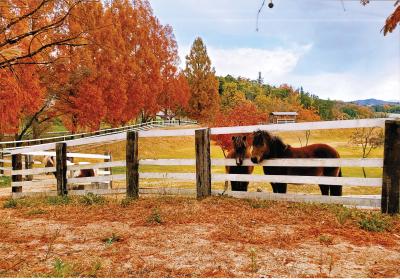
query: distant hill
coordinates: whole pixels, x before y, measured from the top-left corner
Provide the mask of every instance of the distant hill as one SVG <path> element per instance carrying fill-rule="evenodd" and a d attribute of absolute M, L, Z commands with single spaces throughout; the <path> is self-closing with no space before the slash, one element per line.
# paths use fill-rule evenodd
<path fill-rule="evenodd" d="M 352 101 L 349 103 L 353 103 L 364 106 L 384 105 L 400 105 L 400 101 L 388 101 L 380 100 L 372 98 L 368 99 Z"/>

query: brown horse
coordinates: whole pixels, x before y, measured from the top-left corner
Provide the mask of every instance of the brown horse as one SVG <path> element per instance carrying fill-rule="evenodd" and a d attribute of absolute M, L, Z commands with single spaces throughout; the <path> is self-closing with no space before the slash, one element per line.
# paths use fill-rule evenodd
<path fill-rule="evenodd" d="M 233 174 L 252 174 L 254 167 L 252 166 L 242 166 L 243 162 L 245 158 L 250 158 L 251 156 L 250 148 L 247 144 L 246 140 L 246 136 L 232 136 L 233 149 L 228 153 L 227 158 L 235 158 L 237 166 L 226 166 L 226 173 Z M 248 186 L 249 182 L 231 181 L 231 185 L 232 191 L 247 191 Z"/>
<path fill-rule="evenodd" d="M 283 143 L 281 139 L 278 137 L 270 135 L 267 131 L 259 130 L 253 133 L 253 147 L 251 159 L 252 163 L 260 163 L 263 159 L 280 158 L 338 158 L 340 157 L 337 151 L 329 145 L 323 144 L 314 144 L 299 148 L 295 148 Z M 264 166 L 263 169 L 265 174 L 274 175 L 288 175 L 311 176 L 341 176 L 341 171 L 339 167 L 268 167 Z M 334 185 L 319 185 L 322 195 L 342 196 L 342 186 Z M 287 183 L 271 183 L 274 193 L 287 193 Z"/>

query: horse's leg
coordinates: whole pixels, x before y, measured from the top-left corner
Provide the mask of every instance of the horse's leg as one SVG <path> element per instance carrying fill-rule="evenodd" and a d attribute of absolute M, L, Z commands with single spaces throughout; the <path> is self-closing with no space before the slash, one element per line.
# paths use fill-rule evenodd
<path fill-rule="evenodd" d="M 278 187 L 277 183 L 270 183 L 272 187 L 273 193 L 278 193 Z"/>
<path fill-rule="evenodd" d="M 341 177 L 341 169 L 339 168 L 334 168 L 332 167 L 330 168 L 327 167 L 323 169 L 324 176 Z M 324 186 L 328 186 L 328 194 L 330 194 L 332 196 L 342 196 L 342 186 L 340 185 L 326 185 Z M 322 193 L 322 188 L 321 191 Z M 321 186 L 320 187 L 321 189 Z"/>
<path fill-rule="evenodd" d="M 333 196 L 342 196 L 342 186 L 336 185 L 330 185 L 330 195 Z"/>
<path fill-rule="evenodd" d="M 273 187 L 273 192 L 276 193 L 286 193 L 287 191 L 287 184 L 285 183 L 271 183 L 272 189 Z"/>
<path fill-rule="evenodd" d="M 278 189 L 277 193 L 286 193 L 287 191 L 287 183 L 277 183 L 277 191 Z"/>
<path fill-rule="evenodd" d="M 330 185 L 321 185 L 320 183 L 319 187 L 321 191 L 321 194 L 324 195 L 329 195 L 329 193 Z"/>
<path fill-rule="evenodd" d="M 234 191 L 240 191 L 240 183 L 242 182 L 232 181 L 231 182 L 231 190 Z"/>
<path fill-rule="evenodd" d="M 247 191 L 247 188 L 248 182 L 237 182 L 237 190 L 235 191 Z"/>
<path fill-rule="evenodd" d="M 242 182 L 241 186 L 242 185 L 241 189 L 242 187 L 242 191 L 243 191 L 247 192 L 248 188 L 249 182 Z"/>

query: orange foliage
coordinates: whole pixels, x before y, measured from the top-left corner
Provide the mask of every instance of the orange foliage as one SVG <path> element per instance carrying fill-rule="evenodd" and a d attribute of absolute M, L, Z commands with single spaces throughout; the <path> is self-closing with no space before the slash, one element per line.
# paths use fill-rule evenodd
<path fill-rule="evenodd" d="M 386 20 L 385 24 L 383 28 L 384 34 L 385 36 L 389 31 L 389 33 L 393 32 L 393 31 L 400 22 L 400 1 L 398 0 L 395 2 L 395 6 L 397 6 L 394 11 Z"/>
<path fill-rule="evenodd" d="M 5 69 L 0 70 L 0 131 L 3 133 L 18 133 L 20 122 L 26 117 L 36 112 L 43 103 L 44 90 L 40 82 L 38 74 L 33 65 L 27 65 L 23 66 L 15 66 L 13 73 Z"/>
<path fill-rule="evenodd" d="M 227 127 L 232 126 L 236 126 L 255 125 L 266 121 L 266 115 L 258 110 L 256 106 L 252 102 L 246 101 L 246 102 L 239 104 L 223 113 L 221 112 L 218 113 L 215 119 L 214 126 Z M 216 144 L 220 146 L 222 150 L 226 151 L 232 148 L 232 134 L 227 135 L 220 135 L 212 136 L 212 139 L 216 141 Z M 247 139 L 249 144 L 251 140 L 249 136 Z"/>

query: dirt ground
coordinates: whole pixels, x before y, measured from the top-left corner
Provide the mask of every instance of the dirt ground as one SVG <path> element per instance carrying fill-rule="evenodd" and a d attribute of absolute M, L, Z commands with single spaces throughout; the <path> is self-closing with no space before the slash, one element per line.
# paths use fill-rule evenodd
<path fill-rule="evenodd" d="M 81 197 L 68 200 L 53 198 L 25 198 L 14 203 L 4 198 L 0 200 L 0 277 L 195 277 L 400 277 L 400 218 L 384 216 L 376 212 L 364 211 L 336 206 L 242 200 L 223 197 L 213 197 L 198 201 L 192 198 L 176 197 L 145 197 L 135 201 L 125 200 L 115 197 L 106 200 L 94 198 L 86 199 Z M 382 228 L 381 232 L 368 231 L 361 224 Z"/>

